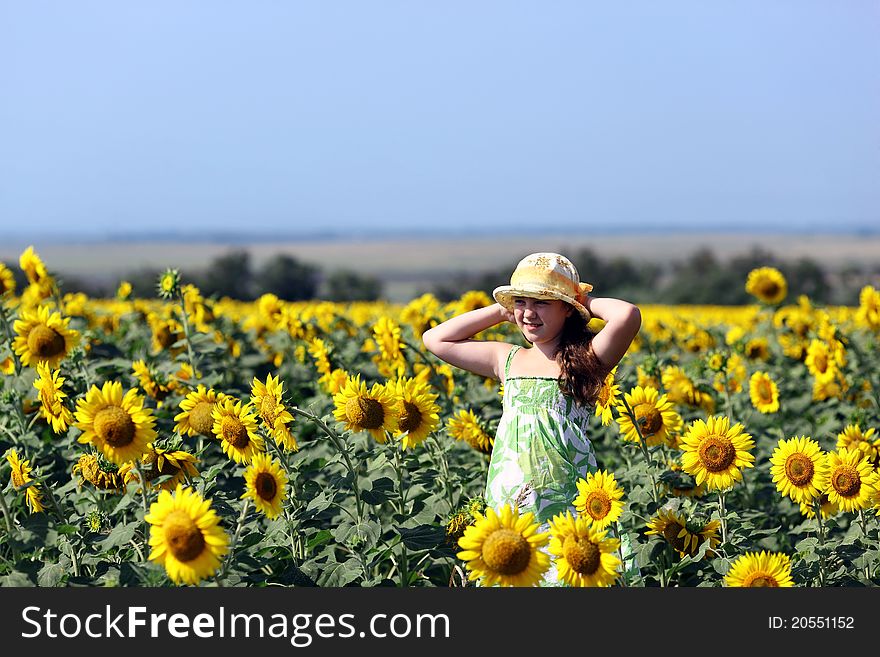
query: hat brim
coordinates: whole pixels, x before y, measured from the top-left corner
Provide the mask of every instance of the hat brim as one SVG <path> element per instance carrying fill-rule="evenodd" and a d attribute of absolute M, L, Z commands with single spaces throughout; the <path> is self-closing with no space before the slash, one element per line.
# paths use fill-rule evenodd
<path fill-rule="evenodd" d="M 493 296 L 496 301 L 505 308 L 512 312 L 514 308 L 514 299 L 517 297 L 525 297 L 549 300 L 555 299 L 563 301 L 569 304 L 579 312 L 587 323 L 592 319 L 592 315 L 586 307 L 575 299 L 569 296 L 553 291 L 548 291 L 546 287 L 523 285 L 518 286 L 504 285 L 496 288 L 493 292 Z"/>

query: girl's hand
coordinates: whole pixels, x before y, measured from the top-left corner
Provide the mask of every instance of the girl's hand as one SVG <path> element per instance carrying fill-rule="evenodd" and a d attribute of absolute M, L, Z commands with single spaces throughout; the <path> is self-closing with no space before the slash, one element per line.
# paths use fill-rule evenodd
<path fill-rule="evenodd" d="M 514 313 L 508 310 L 500 304 L 496 304 L 499 306 L 499 312 L 503 320 L 509 322 L 516 323 Z"/>

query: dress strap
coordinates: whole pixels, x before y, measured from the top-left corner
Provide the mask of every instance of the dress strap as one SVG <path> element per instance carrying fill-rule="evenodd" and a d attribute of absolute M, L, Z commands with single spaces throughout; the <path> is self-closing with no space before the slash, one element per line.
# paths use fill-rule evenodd
<path fill-rule="evenodd" d="M 505 381 L 507 380 L 512 359 L 515 354 L 521 347 L 520 345 L 514 345 L 510 351 L 506 360 L 504 371 L 504 377 Z"/>

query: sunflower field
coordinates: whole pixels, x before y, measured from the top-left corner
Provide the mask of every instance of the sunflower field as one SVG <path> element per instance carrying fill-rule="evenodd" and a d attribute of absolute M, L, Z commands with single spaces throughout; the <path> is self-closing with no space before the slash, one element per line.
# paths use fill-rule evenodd
<path fill-rule="evenodd" d="M 406 304 L 287 302 L 268 294 L 251 303 L 205 297 L 176 270 L 167 270 L 157 281 L 157 298 L 139 300 L 123 280 L 113 300 L 68 293 L 31 247 L 18 262 L 30 284 L 18 290 L 11 270 L 0 264 L 0 584 L 7 586 L 417 586 L 534 585 L 554 562 L 561 583 L 572 586 L 873 586 L 880 582 L 880 367 L 880 291 L 867 285 L 857 307 L 818 307 L 805 297 L 789 300 L 785 278 L 774 268 L 755 269 L 743 284 L 756 301 L 750 306 L 642 306 L 642 329 L 621 363 L 609 374 L 593 415 L 591 438 L 600 469 L 581 480 L 571 511 L 542 526 L 516 508 L 486 509 L 482 496 L 503 394 L 500 383 L 449 367 L 423 348 L 422 332 L 455 315 L 492 303 L 483 292 L 468 292 L 449 304 L 426 294 Z M 515 324 L 501 324 L 478 337 L 525 344 Z"/>

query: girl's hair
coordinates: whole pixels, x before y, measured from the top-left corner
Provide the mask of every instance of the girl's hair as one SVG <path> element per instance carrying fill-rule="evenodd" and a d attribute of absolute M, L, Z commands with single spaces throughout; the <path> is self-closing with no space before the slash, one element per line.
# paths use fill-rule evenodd
<path fill-rule="evenodd" d="M 596 334 L 589 330 L 586 322 L 578 312 L 573 312 L 565 321 L 560 339 L 557 357 L 561 370 L 559 385 L 562 393 L 573 398 L 579 406 L 592 406 L 598 398 L 609 370 L 598 358 L 592 348 L 592 340 Z"/>

